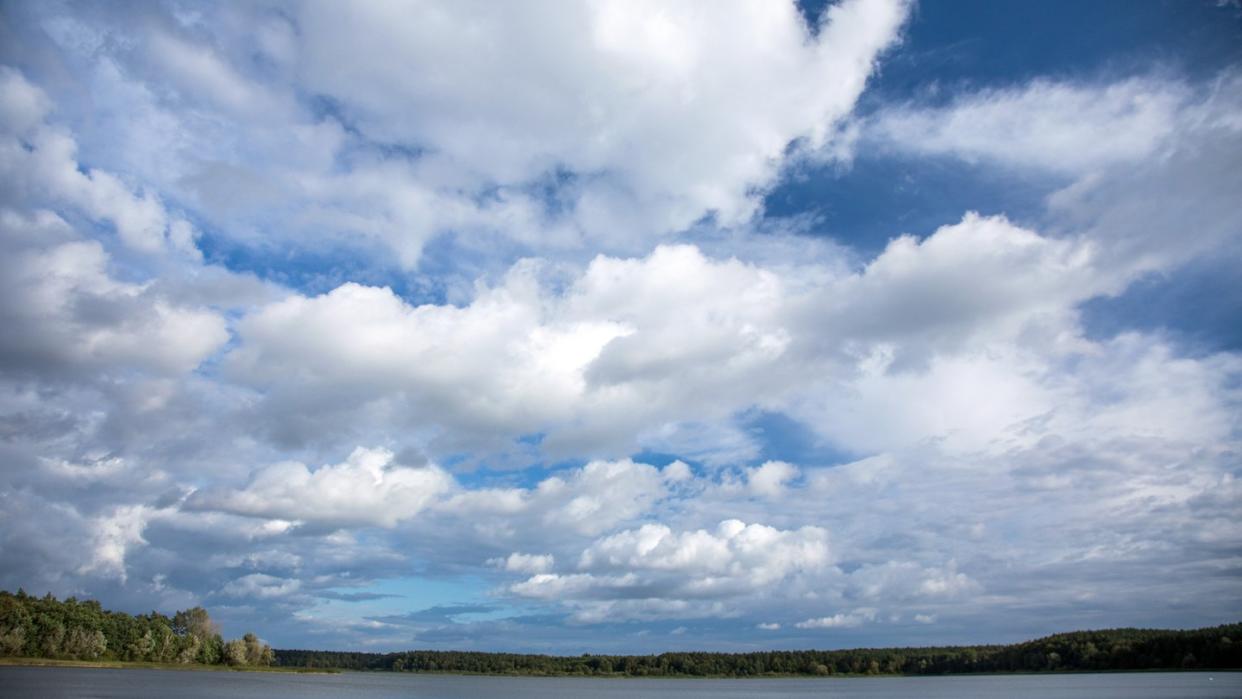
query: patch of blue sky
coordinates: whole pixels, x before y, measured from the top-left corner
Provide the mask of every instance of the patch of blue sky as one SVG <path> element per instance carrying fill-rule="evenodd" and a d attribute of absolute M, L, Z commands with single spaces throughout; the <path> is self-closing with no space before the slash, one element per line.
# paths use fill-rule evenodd
<path fill-rule="evenodd" d="M 675 453 L 657 450 L 643 449 L 631 455 L 631 459 L 638 463 L 643 463 L 662 468 L 676 461 L 681 461 L 689 466 L 697 474 L 701 474 L 704 470 L 702 464 L 695 460 Z"/>
<path fill-rule="evenodd" d="M 1094 339 L 1107 339 L 1128 331 L 1165 332 L 1183 351 L 1192 355 L 1217 352 L 1242 350 L 1242 287 L 1238 283 L 1238 259 L 1227 257 L 1200 260 L 1167 274 L 1147 276 L 1133 283 L 1120 296 L 1095 298 L 1080 306 L 1081 317 L 1088 336 Z"/>
<path fill-rule="evenodd" d="M 945 157 L 908 157 L 863 150 L 850 166 L 804 167 L 791 173 L 765 197 L 764 215 L 773 219 L 811 216 L 812 224 L 805 233 L 830 237 L 858 252 L 866 260 L 879 253 L 890 240 L 906 233 L 925 238 L 941 226 L 957 223 L 966 211 L 976 211 L 984 215 L 1003 214 L 1019 224 L 1040 218 L 1048 192 L 1066 182 L 1030 173 L 1000 170 Z"/>
<path fill-rule="evenodd" d="M 384 264 L 379 250 L 345 244 L 315 247 L 269 244 L 256 245 L 200 227 L 201 232 L 197 244 L 207 263 L 221 266 L 233 272 L 253 274 L 257 278 L 284 286 L 300 293 L 313 296 L 328 292 L 346 282 L 386 287 L 410 303 L 442 303 L 443 295 L 435 285 L 419 283 L 419 279 L 392 264 Z"/>
<path fill-rule="evenodd" d="M 477 283 L 496 284 L 513 261 L 531 253 L 531 249 L 496 236 L 488 238 L 486 249 L 481 251 L 479 242 L 467 244 L 450 230 L 434 236 L 424 245 L 417 269 L 406 276 L 410 288 L 419 292 L 419 302 L 461 305 L 471 301 Z"/>
<path fill-rule="evenodd" d="M 886 106 L 908 102 L 937 103 L 980 88 L 1018 86 L 1034 78 L 1096 81 L 1168 69 L 1205 79 L 1242 59 L 1242 10 L 1213 2 L 1077 2 L 1066 0 L 1036 3 L 999 3 L 986 0 L 964 0 L 960 2 L 923 2 L 916 6 L 900 46 L 888 54 L 855 109 L 862 117 Z M 981 167 L 946 158 L 904 157 L 884 153 L 865 143 L 851 167 L 834 164 L 794 168 L 765 196 L 765 214 L 773 218 L 812 217 L 811 234 L 830 236 L 870 257 L 901 232 L 928 235 L 938 226 L 956 222 L 966 210 L 1004 214 L 1019 222 L 1036 219 L 1055 181 L 1033 175 Z M 806 17 L 817 17 L 826 3 L 813 0 L 799 3 Z"/>
<path fill-rule="evenodd" d="M 367 616 L 394 614 L 404 614 L 410 611 L 436 607 L 468 604 L 495 609 L 494 601 L 487 596 L 492 585 L 478 576 L 464 576 L 448 578 L 413 576 L 393 578 L 379 579 L 364 588 L 339 589 L 334 591 L 344 593 L 364 592 L 383 596 L 364 601 L 326 600 L 321 606 L 330 609 L 341 607 L 351 615 L 357 614 L 360 607 Z"/>
<path fill-rule="evenodd" d="M 454 471 L 454 476 L 461 485 L 468 488 L 484 488 L 505 487 L 530 489 L 535 487 L 542 481 L 552 476 L 566 476 L 574 469 L 579 469 L 590 461 L 585 458 L 578 458 L 547 461 L 533 448 L 531 451 L 499 456 L 496 460 L 473 454 L 459 454 L 439 459 L 440 464 Z"/>
<path fill-rule="evenodd" d="M 818 435 L 811 428 L 783 413 L 756 409 L 743 416 L 742 423 L 760 446 L 758 462 L 774 460 L 788 462 L 803 467 L 817 467 L 838 465 L 855 461 L 865 455 L 852 453 L 828 442 Z"/>
<path fill-rule="evenodd" d="M 1206 77 L 1242 59 L 1242 13 L 1236 5 L 1215 0 L 1166 0 L 1138 3 L 1127 0 L 1047 0 L 1040 2 L 997 2 L 993 0 L 925 0 L 916 4 L 899 46 L 884 59 L 858 108 L 864 112 L 886 102 L 930 95 L 928 89 L 998 87 L 1031 80 L 1105 77 L 1163 68 Z M 828 0 L 802 0 L 799 4 L 806 17 L 817 17 Z"/>

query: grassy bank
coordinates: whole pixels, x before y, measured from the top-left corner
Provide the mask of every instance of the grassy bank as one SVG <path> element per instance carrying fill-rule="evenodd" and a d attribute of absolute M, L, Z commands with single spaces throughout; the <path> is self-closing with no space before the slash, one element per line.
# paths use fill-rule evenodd
<path fill-rule="evenodd" d="M 304 668 L 292 667 L 207 665 L 194 663 L 184 664 L 149 662 L 136 662 L 109 660 L 69 660 L 25 657 L 0 657 L 0 666 L 97 668 L 102 669 L 153 669 L 183 671 L 242 672 L 299 673 L 322 673 L 335 674 L 343 671 L 339 669 L 329 668 Z"/>

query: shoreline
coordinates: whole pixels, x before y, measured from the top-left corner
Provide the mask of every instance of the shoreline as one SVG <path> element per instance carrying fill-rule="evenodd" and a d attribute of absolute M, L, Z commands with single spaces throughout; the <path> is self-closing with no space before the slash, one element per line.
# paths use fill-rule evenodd
<path fill-rule="evenodd" d="M 639 675 L 609 674 L 605 675 L 484 673 L 441 671 L 397 672 L 385 670 L 350 670 L 338 668 L 323 668 L 264 666 L 238 666 L 164 663 L 106 660 L 79 660 L 15 657 L 0 657 L 0 667 L 17 667 L 156 670 L 218 672 L 248 672 L 290 674 L 342 674 L 346 673 L 439 676 L 555 679 L 636 680 L 786 680 L 794 679 L 815 680 L 939 677 L 973 677 L 1060 675 L 1206 673 L 1238 673 L 1242 670 L 1225 668 L 1176 668 L 1121 670 L 1079 670 L 1024 672 L 991 672 L 928 674 L 844 674 L 822 675 L 793 674 L 735 675 Z"/>
<path fill-rule="evenodd" d="M 218 672 L 263 672 L 293 674 L 342 674 L 344 670 L 333 668 L 316 668 L 269 666 L 241 666 L 169 663 L 109 660 L 80 660 L 22 657 L 0 657 L 0 667 L 38 667 L 104 669 L 135 669 Z"/>

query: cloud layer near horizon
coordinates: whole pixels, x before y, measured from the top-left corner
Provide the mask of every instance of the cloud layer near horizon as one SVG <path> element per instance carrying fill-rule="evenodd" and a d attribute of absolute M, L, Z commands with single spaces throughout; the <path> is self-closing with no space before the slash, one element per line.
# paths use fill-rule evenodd
<path fill-rule="evenodd" d="M 868 79 L 900 42 L 910 6 L 890 0 L 848 0 L 808 24 L 793 5 L 765 2 L 703 8 L 625 4 L 440 7 L 329 4 L 113 8 L 19 4 L 6 8 L 0 80 L 0 460 L 0 587 L 94 596 L 128 609 L 210 606 L 229 624 L 258 624 L 276 645 L 391 648 L 421 646 L 567 651 L 942 640 L 992 640 L 1078 626 L 1218 623 L 1238 609 L 1240 355 L 1235 350 L 1194 348 L 1161 327 L 1100 334 L 1084 318 L 1084 307 L 1210 260 L 1238 260 L 1242 80 L 1236 67 L 1203 80 L 1157 72 L 1088 81 L 1044 78 L 855 110 Z M 840 174 L 868 155 L 953 163 L 1037 181 L 1042 204 L 1035 218 L 964 210 L 929 230 L 897 231 L 872 255 L 810 219 L 766 217 L 764 193 L 821 166 Z"/>

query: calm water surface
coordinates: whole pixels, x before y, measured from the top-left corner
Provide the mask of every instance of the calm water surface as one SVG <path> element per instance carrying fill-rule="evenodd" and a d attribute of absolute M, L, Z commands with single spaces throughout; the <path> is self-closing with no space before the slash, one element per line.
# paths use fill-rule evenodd
<path fill-rule="evenodd" d="M 967 699 L 989 697 L 1075 699 L 1119 697 L 1129 699 L 1242 697 L 1242 673 L 1160 673 L 887 678 L 743 680 L 675 680 L 481 677 L 351 673 L 323 675 L 101 669 L 0 667 L 0 697 L 34 697 L 51 699 L 132 698 L 136 699 L 226 697 L 233 699 L 458 699 L 480 697 L 501 697 L 517 699 L 623 698 L 646 699 L 696 698 L 711 699 L 748 698 L 771 699 L 817 697 L 874 699 L 916 697 Z"/>

